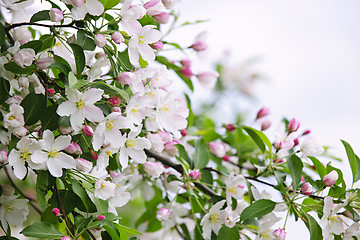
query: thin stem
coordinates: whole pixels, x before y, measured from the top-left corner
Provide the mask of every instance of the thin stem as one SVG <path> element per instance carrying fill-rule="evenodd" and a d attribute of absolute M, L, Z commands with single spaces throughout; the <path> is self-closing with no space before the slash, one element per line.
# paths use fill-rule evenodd
<path fill-rule="evenodd" d="M 74 27 L 74 22 L 68 23 L 70 24 L 58 25 L 50 25 L 38 23 L 22 22 L 20 23 L 16 23 L 5 27 L 5 29 L 7 32 L 12 29 L 17 27 L 24 26 L 38 26 L 51 28 L 52 27 L 58 27 L 62 28 L 67 27 L 73 28 L 79 30 L 81 29 L 75 26 Z"/>
<path fill-rule="evenodd" d="M 29 200 L 29 204 L 33 207 L 36 212 L 41 215 L 42 213 L 42 212 L 34 203 L 35 199 L 32 198 L 26 195 L 17 185 L 12 178 L 6 166 L 5 168 L 4 166 L 5 172 L 9 180 L 15 189 L 25 198 Z"/>
<path fill-rule="evenodd" d="M 57 183 L 55 181 L 54 187 L 55 193 L 56 191 L 57 198 L 59 205 L 60 210 L 62 214 L 66 224 L 66 226 L 69 232 L 72 237 L 74 236 L 71 230 L 71 229 L 68 218 L 67 217 L 66 213 L 63 207 L 59 192 L 57 187 Z"/>

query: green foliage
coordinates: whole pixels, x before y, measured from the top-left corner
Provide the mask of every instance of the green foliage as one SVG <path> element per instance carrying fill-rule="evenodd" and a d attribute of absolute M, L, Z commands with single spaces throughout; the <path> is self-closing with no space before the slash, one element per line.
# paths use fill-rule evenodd
<path fill-rule="evenodd" d="M 21 105 L 24 109 L 24 116 L 25 124 L 27 125 L 31 125 L 37 123 L 41 117 L 42 116 L 43 116 L 45 112 L 44 111 L 47 107 L 47 100 L 45 96 L 41 94 L 35 94 L 34 92 L 30 92 L 24 99 L 21 103 Z"/>
<path fill-rule="evenodd" d="M 58 238 L 63 236 L 64 234 L 53 228 L 49 223 L 41 222 L 37 222 L 30 225 L 28 226 L 21 231 L 22 234 L 28 237 L 43 238 Z"/>
<path fill-rule="evenodd" d="M 246 208 L 244 209 L 240 216 L 240 221 L 243 222 L 247 220 L 251 220 L 256 218 L 260 219 L 263 216 L 273 211 L 277 203 L 267 199 L 261 199 L 256 201 L 255 201 L 250 205 Z"/>
<path fill-rule="evenodd" d="M 288 167 L 290 171 L 291 176 L 293 181 L 292 182 L 293 189 L 296 190 L 299 183 L 300 183 L 302 174 L 303 164 L 300 158 L 299 157 L 295 155 L 292 155 L 288 158 L 287 163 Z"/>
<path fill-rule="evenodd" d="M 200 139 L 195 142 L 195 151 L 193 159 L 194 163 L 194 167 L 197 169 L 201 169 L 205 167 L 208 163 L 210 159 L 210 156 L 207 144 L 205 142 L 203 139 Z"/>
<path fill-rule="evenodd" d="M 229 240 L 236 240 L 240 239 L 239 230 L 235 227 L 231 228 L 224 226 L 220 229 L 217 239 L 220 240 L 224 239 Z"/>
<path fill-rule="evenodd" d="M 85 66 L 85 57 L 83 49 L 81 46 L 73 43 L 72 43 L 68 45 L 72 48 L 75 59 L 76 67 L 77 78 L 79 78 L 80 80 L 82 72 Z"/>
<path fill-rule="evenodd" d="M 360 178 L 360 161 L 359 157 L 355 154 L 350 144 L 343 140 L 341 140 L 345 148 L 346 152 L 350 165 L 353 178 L 353 183 L 357 182 Z"/>
<path fill-rule="evenodd" d="M 50 20 L 50 13 L 49 15 L 50 11 L 48 10 L 43 10 L 41 11 L 40 11 L 36 13 L 31 17 L 30 22 L 31 23 L 32 23 L 45 20 Z"/>

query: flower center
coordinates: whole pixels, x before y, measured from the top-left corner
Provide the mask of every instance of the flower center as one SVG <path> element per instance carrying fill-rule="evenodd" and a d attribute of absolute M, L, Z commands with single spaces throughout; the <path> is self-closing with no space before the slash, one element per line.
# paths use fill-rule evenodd
<path fill-rule="evenodd" d="M 163 106 L 165 107 L 160 108 L 160 111 L 167 112 L 171 111 L 170 110 L 167 106 Z"/>
<path fill-rule="evenodd" d="M 339 216 L 332 216 L 328 218 L 331 222 L 335 223 L 339 223 L 338 218 L 339 220 Z"/>
<path fill-rule="evenodd" d="M 105 186 L 102 182 L 100 187 L 101 189 L 105 188 Z"/>
<path fill-rule="evenodd" d="M 20 159 L 21 157 L 24 161 L 28 161 L 29 160 L 32 153 L 31 150 L 30 150 L 27 148 L 23 148 L 21 153 L 20 155 Z"/>
<path fill-rule="evenodd" d="M 54 149 L 52 147 L 49 153 L 48 152 L 48 157 L 51 158 L 57 158 L 61 155 L 60 154 L 57 150 L 58 149 Z"/>
<path fill-rule="evenodd" d="M 129 148 L 134 149 L 134 147 L 135 147 L 137 143 L 136 144 L 136 140 L 127 140 L 126 142 L 126 146 Z"/>
<path fill-rule="evenodd" d="M 271 234 L 270 236 L 270 232 L 271 231 L 267 230 L 263 232 L 259 235 L 263 238 L 261 239 L 272 239 Z"/>
<path fill-rule="evenodd" d="M 235 194 L 238 192 L 234 189 L 237 189 L 235 187 L 231 187 L 227 190 L 230 192 L 234 194 Z"/>
<path fill-rule="evenodd" d="M 11 115 L 9 118 L 10 121 L 16 119 L 14 115 Z"/>
<path fill-rule="evenodd" d="M 105 154 L 110 157 L 112 157 L 112 152 L 110 151 L 105 151 Z"/>
<path fill-rule="evenodd" d="M 77 108 L 81 109 L 82 110 L 84 105 L 86 104 L 84 100 L 81 99 L 78 103 L 77 101 Z"/>
<path fill-rule="evenodd" d="M 5 206 L 5 211 L 11 213 L 12 213 L 15 208 L 13 203 L 9 203 L 9 204 Z"/>
<path fill-rule="evenodd" d="M 219 223 L 219 221 L 220 217 L 218 213 L 215 213 L 210 215 L 211 224 L 218 223 Z"/>
<path fill-rule="evenodd" d="M 140 37 L 139 35 L 138 41 L 139 45 L 140 45 L 144 44 L 145 40 L 144 42 L 144 37 L 146 36 L 142 35 Z"/>
<path fill-rule="evenodd" d="M 107 121 L 105 124 L 107 132 L 108 131 L 112 131 L 112 130 L 114 127 L 114 120 L 110 120 L 112 121 Z"/>

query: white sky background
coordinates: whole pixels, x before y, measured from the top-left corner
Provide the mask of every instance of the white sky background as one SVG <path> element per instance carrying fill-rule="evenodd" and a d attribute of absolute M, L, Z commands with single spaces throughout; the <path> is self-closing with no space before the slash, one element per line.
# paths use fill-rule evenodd
<path fill-rule="evenodd" d="M 243 62 L 251 58 L 258 57 L 262 60 L 256 65 L 256 69 L 266 75 L 268 81 L 259 85 L 254 90 L 258 100 L 255 104 L 256 108 L 248 110 L 254 117 L 256 111 L 264 105 L 269 107 L 272 112 L 271 118 L 274 125 L 284 116 L 290 118 L 295 117 L 301 121 L 302 129 L 311 129 L 313 135 L 317 137 L 322 144 L 334 147 L 333 153 L 344 159 L 346 155 L 339 138 L 348 141 L 352 146 L 356 153 L 360 153 L 360 111 L 359 107 L 360 93 L 360 30 L 358 26 L 360 19 L 360 2 L 356 0 L 339 1 L 335 0 L 304 0 L 300 1 L 278 0 L 260 0 L 256 1 L 242 0 L 225 0 L 221 1 L 213 0 L 182 0 L 178 5 L 182 21 L 187 21 L 203 19 L 210 19 L 210 21 L 196 26 L 189 26 L 170 35 L 169 39 L 179 42 L 181 38 L 189 46 L 197 33 L 207 29 L 209 33 L 207 40 L 210 50 L 210 59 L 219 58 L 225 49 L 230 49 L 232 54 L 232 61 L 236 64 Z M 309 239 L 308 231 L 302 222 L 287 225 L 288 239 L 297 240 Z M 348 185 L 350 185 L 351 175 L 346 161 L 341 166 L 346 171 Z M 198 99 L 207 99 L 201 95 Z"/>

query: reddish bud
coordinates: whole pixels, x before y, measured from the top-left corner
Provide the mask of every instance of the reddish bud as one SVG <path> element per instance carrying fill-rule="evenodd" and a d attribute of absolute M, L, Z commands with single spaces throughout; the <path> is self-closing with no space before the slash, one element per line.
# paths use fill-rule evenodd
<path fill-rule="evenodd" d="M 97 218 L 98 221 L 101 221 L 105 219 L 105 216 L 103 215 L 98 215 Z"/>
<path fill-rule="evenodd" d="M 107 101 L 111 104 L 109 105 L 116 106 L 120 106 L 121 102 L 121 98 L 118 96 L 114 96 L 112 97 Z"/>
<path fill-rule="evenodd" d="M 162 50 L 164 46 L 164 44 L 160 41 L 158 41 L 156 42 L 152 44 L 151 43 L 151 47 L 157 50 Z"/>
<path fill-rule="evenodd" d="M 309 130 L 305 130 L 302 135 L 306 135 L 310 134 L 311 131 L 308 129 Z"/>
<path fill-rule="evenodd" d="M 82 132 L 88 137 L 92 137 L 94 133 L 93 129 L 89 126 L 85 126 L 82 128 Z"/>
<path fill-rule="evenodd" d="M 57 208 L 53 208 L 52 210 L 52 214 L 56 216 L 60 216 L 61 214 L 60 215 L 60 210 Z"/>
<path fill-rule="evenodd" d="M 228 155 L 226 155 L 222 157 L 223 160 L 227 162 L 231 161 L 230 160 L 230 156 Z"/>
<path fill-rule="evenodd" d="M 231 132 L 237 129 L 235 127 L 233 124 L 225 124 L 224 127 L 225 127 L 227 131 Z"/>
<path fill-rule="evenodd" d="M 95 161 L 98 159 L 98 155 L 97 154 L 94 150 L 90 149 L 90 154 L 91 158 Z"/>
<path fill-rule="evenodd" d="M 200 40 L 196 42 L 190 47 L 192 48 L 196 51 L 203 51 L 207 49 L 207 45 L 206 42 Z"/>
<path fill-rule="evenodd" d="M 181 132 L 180 132 L 183 137 L 187 136 L 188 134 L 187 130 L 186 129 L 182 129 Z"/>
<path fill-rule="evenodd" d="M 260 109 L 257 114 L 256 119 L 259 119 L 266 116 L 270 114 L 270 109 L 266 107 L 264 107 Z"/>
<path fill-rule="evenodd" d="M 264 131 L 268 129 L 269 127 L 270 129 L 271 124 L 272 124 L 270 120 L 268 119 L 266 119 L 262 121 L 261 126 L 261 130 Z"/>
<path fill-rule="evenodd" d="M 49 95 L 54 95 L 55 94 L 55 90 L 51 88 L 47 89 L 46 90 Z"/>
<path fill-rule="evenodd" d="M 192 70 L 190 68 L 186 67 L 185 67 L 180 70 L 180 71 L 183 76 L 187 78 L 191 78 L 193 75 Z"/>
<path fill-rule="evenodd" d="M 190 172 L 189 175 L 192 180 L 197 180 L 201 178 L 201 173 L 199 171 L 195 170 L 194 170 Z"/>
<path fill-rule="evenodd" d="M 292 118 L 289 123 L 288 127 L 289 131 L 289 133 L 295 132 L 299 129 L 300 125 L 300 121 L 296 120 L 298 119 Z"/>
<path fill-rule="evenodd" d="M 298 145 L 299 144 L 299 140 L 297 139 L 298 138 L 294 139 L 294 147 Z"/>

